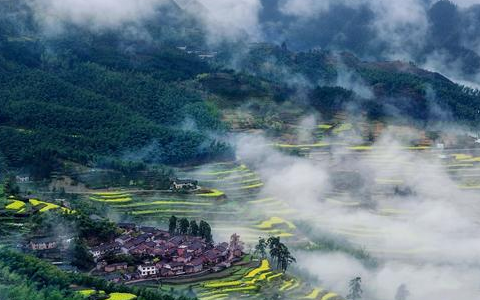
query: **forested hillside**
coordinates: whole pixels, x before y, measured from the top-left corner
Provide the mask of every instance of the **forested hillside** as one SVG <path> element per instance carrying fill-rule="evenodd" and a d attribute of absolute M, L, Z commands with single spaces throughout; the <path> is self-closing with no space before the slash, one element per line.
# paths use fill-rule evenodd
<path fill-rule="evenodd" d="M 120 154 L 124 151 L 135 151 L 151 145 L 147 160 L 160 163 L 179 163 L 204 159 L 212 156 L 226 154 L 227 147 L 206 136 L 207 131 L 224 130 L 214 106 L 207 103 L 204 96 L 195 90 L 188 82 L 197 75 L 211 70 L 208 64 L 172 48 L 160 48 L 153 45 L 134 45 L 136 51 L 128 52 L 121 49 L 119 36 L 114 34 L 95 35 L 84 32 L 66 39 L 44 41 L 36 37 L 10 36 L 5 31 L 0 38 L 0 137 L 0 147 L 9 161 L 15 166 L 39 162 L 47 157 L 69 159 L 86 163 L 96 156 Z"/>
<path fill-rule="evenodd" d="M 480 98 L 478 91 L 459 86 L 441 75 L 421 70 L 412 64 L 399 62 L 363 62 L 351 54 L 322 50 L 299 52 L 289 50 L 287 45 L 232 43 L 210 44 L 205 42 L 204 28 L 173 2 L 159 9 L 157 15 L 168 16 L 147 21 L 141 34 L 131 35 L 116 29 L 92 30 L 71 24 L 58 34 L 45 34 L 24 2 L 4 1 L 0 6 L 0 166 L 21 167 L 53 166 L 58 160 L 68 160 L 85 164 L 111 157 L 120 160 L 124 157 L 146 163 L 177 164 L 193 163 L 210 159 L 232 157 L 234 153 L 222 137 L 229 126 L 222 121 L 224 107 L 235 109 L 253 103 L 260 107 L 267 102 L 272 111 L 286 103 L 307 111 L 313 107 L 327 119 L 349 107 L 366 114 L 371 120 L 403 116 L 423 124 L 432 121 L 457 120 L 472 126 L 479 122 Z M 257 110 L 258 118 L 270 118 L 263 110 Z M 204 58 L 199 53 L 213 53 Z M 231 69 L 234 60 L 235 70 Z"/>
<path fill-rule="evenodd" d="M 366 112 L 370 118 L 377 119 L 393 117 L 406 117 L 421 123 L 451 121 L 455 120 L 468 125 L 474 125 L 479 121 L 480 101 L 480 94 L 478 90 L 473 89 L 456 84 L 440 74 L 426 71 L 419 68 L 415 64 L 398 61 L 386 62 L 365 62 L 346 52 L 340 53 L 324 50 L 313 50 L 305 52 L 296 52 L 288 50 L 287 45 L 277 46 L 266 44 L 260 44 L 251 48 L 242 65 L 242 70 L 276 82 L 282 82 L 286 85 L 295 85 L 309 91 L 309 103 L 327 116 L 340 111 L 349 105 L 354 105 L 357 110 Z"/>

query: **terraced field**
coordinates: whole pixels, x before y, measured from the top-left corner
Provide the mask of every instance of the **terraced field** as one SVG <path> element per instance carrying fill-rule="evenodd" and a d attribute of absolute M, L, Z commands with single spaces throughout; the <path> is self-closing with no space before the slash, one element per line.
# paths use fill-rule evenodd
<path fill-rule="evenodd" d="M 241 298 L 244 299 L 259 299 L 259 293 L 269 294 L 275 291 L 283 293 L 287 299 L 308 299 L 313 296 L 311 299 L 332 300 L 341 298 L 338 295 L 324 291 L 321 289 L 314 289 L 315 293 L 306 294 L 302 291 L 311 289 L 308 285 L 295 278 L 292 278 L 271 269 L 267 260 L 263 260 L 257 268 L 245 271 L 241 270 L 226 280 L 205 282 L 201 284 L 196 288 L 200 300 L 227 299 L 235 295 L 235 299 Z"/>
<path fill-rule="evenodd" d="M 404 233 L 405 237 L 412 245 L 405 248 L 398 246 L 385 247 L 385 242 L 391 238 L 393 233 L 387 228 L 378 228 L 377 224 L 387 224 L 391 222 L 400 222 L 409 223 L 417 211 L 413 210 L 408 201 L 402 201 L 402 196 L 408 198 L 410 191 L 409 187 L 419 182 L 426 184 L 439 180 L 437 174 L 445 172 L 452 181 L 452 188 L 457 188 L 474 193 L 480 188 L 480 148 L 476 146 L 463 147 L 459 146 L 445 147 L 433 145 L 426 140 L 421 140 L 415 145 L 399 145 L 385 143 L 381 145 L 359 144 L 357 137 L 366 140 L 364 127 L 370 124 L 342 124 L 331 126 L 323 124 L 314 129 L 317 140 L 310 145 L 276 143 L 282 148 L 301 148 L 303 156 L 315 161 L 324 162 L 331 160 L 332 152 L 346 161 L 359 162 L 374 171 L 369 185 L 370 203 L 366 203 L 347 190 L 337 188 L 329 191 L 320 201 L 331 207 L 338 208 L 337 212 L 344 211 L 366 210 L 369 218 L 359 218 L 357 222 L 342 222 L 341 215 L 333 215 L 330 209 L 328 215 L 321 211 L 311 212 L 302 211 L 300 219 L 314 219 L 326 231 L 346 239 L 356 245 L 365 249 L 376 256 L 408 260 L 418 255 L 433 253 L 434 249 L 423 241 L 421 237 L 414 232 Z M 465 203 L 470 207 L 478 210 L 475 203 Z M 323 143 L 331 146 L 314 147 Z M 398 133 L 404 129 L 397 129 Z"/>
<path fill-rule="evenodd" d="M 193 219 L 205 219 L 212 225 L 215 241 L 225 241 L 234 232 L 239 234 L 248 247 L 253 247 L 260 236 L 265 237 L 271 235 L 279 236 L 287 243 L 298 248 L 315 248 L 314 238 L 297 224 L 297 220 L 315 220 L 316 224 L 321 224 L 323 230 L 340 237 L 376 256 L 385 256 L 408 260 L 415 255 L 430 251 L 415 234 L 405 237 L 415 242 L 413 246 L 407 247 L 385 248 L 380 241 L 387 240 L 392 233 L 386 228 L 379 228 L 375 225 L 377 220 L 407 222 L 413 212 L 407 203 L 400 202 L 391 192 L 408 193 L 408 184 L 411 179 L 426 181 L 433 180 L 429 168 L 442 167 L 460 189 L 473 190 L 480 189 L 480 149 L 439 149 L 426 143 L 412 146 L 385 146 L 362 144 L 350 137 L 360 135 L 364 140 L 365 131 L 362 124 L 319 124 L 313 130 L 316 140 L 309 144 L 290 144 L 280 140 L 270 145 L 279 149 L 297 149 L 301 155 L 313 161 L 329 162 L 332 156 L 332 150 L 346 159 L 358 160 L 376 170 L 368 185 L 372 206 L 343 188 L 331 189 L 318 200 L 323 205 L 346 211 L 361 209 L 368 212 L 370 221 L 359 218 L 357 222 L 342 222 L 341 215 L 332 214 L 330 210 L 298 210 L 285 199 L 267 194 L 262 190 L 264 183 L 259 173 L 240 161 L 213 163 L 198 167 L 176 170 L 179 178 L 195 178 L 203 189 L 197 193 L 187 194 L 167 192 L 132 191 L 125 190 L 100 192 L 89 195 L 86 200 L 103 202 L 137 222 L 165 224 L 171 215 Z M 210 281 L 189 285 L 175 285 L 174 289 L 183 290 L 193 287 L 194 292 L 203 300 L 244 299 L 261 299 L 272 293 L 284 293 L 288 299 L 311 299 L 330 300 L 341 299 L 338 295 L 325 288 L 312 286 L 298 278 L 293 278 L 260 265 L 257 269 L 247 269 L 243 267 L 234 267 L 235 272 L 220 280 Z M 440 164 L 424 164 L 420 173 L 412 157 L 418 160 L 434 161 Z"/>
<path fill-rule="evenodd" d="M 283 240 L 292 245 L 300 245 L 309 241 L 297 228 L 291 219 L 296 211 L 286 203 L 260 193 L 263 183 L 261 179 L 256 172 L 240 162 L 228 162 L 211 164 L 196 168 L 179 170 L 178 175 L 182 178 L 194 178 L 198 180 L 201 187 L 208 188 L 211 192 L 202 190 L 193 194 L 183 194 L 168 192 L 145 192 L 114 191 L 96 192 L 86 196 L 84 200 L 104 202 L 118 212 L 126 215 L 133 220 L 146 224 L 151 223 L 158 223 L 166 225 L 167 220 L 172 215 L 200 220 L 207 220 L 212 225 L 215 241 L 226 241 L 232 233 L 240 234 L 242 241 L 247 244 L 247 252 L 255 245 L 259 237 L 266 237 L 270 235 L 280 236 Z M 221 299 L 237 299 L 238 294 L 243 298 L 261 299 L 261 295 L 265 292 L 278 291 L 299 298 L 309 295 L 311 288 L 297 279 L 292 279 L 272 269 L 264 262 L 258 268 L 250 269 L 242 267 L 233 267 L 238 269 L 233 274 L 220 280 L 203 282 L 194 285 L 194 291 L 202 299 L 210 300 Z M 186 289 L 186 287 L 175 285 L 175 289 Z M 319 299 L 328 293 L 319 293 Z"/>
<path fill-rule="evenodd" d="M 162 284 L 161 289 L 167 291 L 173 288 L 180 294 L 188 294 L 192 289 L 200 300 L 237 299 L 264 299 L 275 295 L 282 294 L 287 299 L 307 299 L 330 300 L 341 300 L 343 298 L 336 294 L 320 287 L 316 288 L 305 282 L 297 278 L 282 273 L 272 269 L 267 260 L 262 260 L 256 267 L 240 266 L 231 267 L 233 270 L 231 274 L 221 279 L 217 279 L 180 285 Z M 155 289 L 155 285 L 148 285 Z"/>
<path fill-rule="evenodd" d="M 103 291 L 97 291 L 93 289 L 86 289 L 82 290 L 79 290 L 78 293 L 86 298 L 94 295 L 98 295 L 99 298 L 109 300 L 133 300 L 137 298 L 137 296 L 133 294 L 127 293 L 113 293 L 106 295 L 107 294 Z"/>

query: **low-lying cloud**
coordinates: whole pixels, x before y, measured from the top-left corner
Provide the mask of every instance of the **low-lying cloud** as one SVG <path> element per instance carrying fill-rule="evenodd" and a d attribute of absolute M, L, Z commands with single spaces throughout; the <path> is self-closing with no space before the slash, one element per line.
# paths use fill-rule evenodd
<path fill-rule="evenodd" d="M 29 0 L 28 4 L 32 9 L 37 20 L 48 34 L 55 34 L 63 30 L 65 24 L 71 24 L 95 30 L 121 29 L 130 26 L 142 27 L 146 21 L 151 21 L 157 18 L 163 18 L 168 14 L 173 14 L 177 13 L 176 9 L 181 9 L 192 17 L 198 19 L 208 33 L 207 40 L 211 42 L 243 38 L 252 39 L 259 39 L 261 35 L 258 24 L 258 13 L 261 8 L 261 3 L 257 0 L 244 0 L 240 1 L 226 0 L 221 1 L 217 0 L 124 0 Z M 159 8 L 166 8 L 160 12 Z"/>
<path fill-rule="evenodd" d="M 47 30 L 54 31 L 61 29 L 62 24 L 69 23 L 94 29 L 115 29 L 130 23 L 138 24 L 143 21 L 154 16 L 156 8 L 166 3 L 168 0 L 144 0 L 140 1 L 124 0 L 104 0 L 100 1 L 94 0 L 32 0 L 28 2 L 34 12 L 37 19 Z"/>
<path fill-rule="evenodd" d="M 288 204 L 298 212 L 294 215 L 295 220 L 310 223 L 315 231 L 343 237 L 359 247 L 363 247 L 381 262 L 376 268 L 367 267 L 360 261 L 342 252 L 297 252 L 298 263 L 301 268 L 316 276 L 322 286 L 345 295 L 348 290 L 347 281 L 356 276 L 362 276 L 366 299 L 393 299 L 399 286 L 405 284 L 410 292 L 409 300 L 432 299 L 475 299 L 479 297 L 480 267 L 480 241 L 477 235 L 479 230 L 478 215 L 480 211 L 476 193 L 459 188 L 440 162 L 440 152 L 433 151 L 427 155 L 404 150 L 405 142 L 392 132 L 383 135 L 376 143 L 373 150 L 366 155 L 346 153 L 344 147 L 332 148 L 330 159 L 315 160 L 284 155 L 268 147 L 269 142 L 260 137 L 243 136 L 237 144 L 239 157 L 257 170 L 265 182 L 264 193 Z M 344 193 L 336 193 L 331 181 L 336 171 L 349 172 L 359 175 L 367 187 Z M 347 204 L 362 203 L 366 199 L 375 203 L 364 206 L 337 205 L 339 200 Z M 406 139 L 415 137 L 415 132 L 406 132 Z M 341 197 L 334 204 L 329 198 Z M 409 192 L 400 193 L 399 188 Z"/>

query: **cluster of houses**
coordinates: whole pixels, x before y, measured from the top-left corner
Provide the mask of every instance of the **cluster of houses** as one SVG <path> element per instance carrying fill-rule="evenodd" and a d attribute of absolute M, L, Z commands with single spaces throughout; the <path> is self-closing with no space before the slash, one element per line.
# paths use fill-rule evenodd
<path fill-rule="evenodd" d="M 97 272 L 102 272 L 112 277 L 114 281 L 121 280 L 118 276 L 114 278 L 113 273 L 124 273 L 123 280 L 130 280 L 148 278 L 184 276 L 201 273 L 215 272 L 230 267 L 232 263 L 242 259 L 243 253 L 243 244 L 237 234 L 232 235 L 229 243 L 224 242 L 217 245 L 210 244 L 200 237 L 187 235 L 178 235 L 172 236 L 166 231 L 153 227 L 138 227 L 134 224 L 128 223 L 121 223 L 117 225 L 125 231 L 111 243 L 104 244 L 91 248 L 90 252 L 97 262 Z M 107 255 L 111 256 L 118 254 L 129 255 L 142 263 L 130 266 L 125 262 L 108 264 L 103 260 Z M 132 270 L 136 272 L 128 272 L 125 270 Z"/>

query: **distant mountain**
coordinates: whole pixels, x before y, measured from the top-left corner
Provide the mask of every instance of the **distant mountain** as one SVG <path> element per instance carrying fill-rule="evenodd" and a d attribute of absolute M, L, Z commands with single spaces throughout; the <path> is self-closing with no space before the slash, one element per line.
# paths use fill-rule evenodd
<path fill-rule="evenodd" d="M 459 75 L 470 77 L 480 72 L 480 4 L 472 5 L 467 8 L 460 8 L 452 2 L 446 0 L 436 1 L 430 6 L 424 1 L 424 18 L 427 23 L 425 28 L 426 32 L 424 37 L 419 36 L 419 40 L 412 39 L 424 30 L 425 24 L 419 20 L 417 24 L 405 24 L 396 31 L 381 32 L 388 29 L 379 25 L 380 11 L 376 11 L 375 1 L 358 3 L 354 5 L 347 1 L 329 2 L 328 9 L 320 9 L 312 7 L 309 15 L 304 12 L 296 14 L 293 9 L 285 11 L 284 3 L 296 1 L 263 0 L 263 9 L 260 15 L 260 21 L 266 34 L 268 41 L 279 44 L 286 41 L 291 48 L 295 50 L 307 51 L 313 48 L 320 48 L 334 50 L 348 50 L 363 58 L 382 60 L 394 55 L 408 55 L 410 59 L 420 64 L 424 63 L 432 57 L 449 66 L 446 70 L 454 68 L 458 70 Z M 398 44 L 392 44 L 391 40 L 403 41 Z"/>
<path fill-rule="evenodd" d="M 442 122 L 457 121 L 466 124 L 475 125 L 480 119 L 480 92 L 457 84 L 437 73 L 426 71 L 412 64 L 399 61 L 375 62 L 362 61 L 350 53 L 342 53 L 319 50 L 304 52 L 294 52 L 283 47 L 266 44 L 258 44 L 249 51 L 241 65 L 243 72 L 267 79 L 277 83 L 297 89 L 310 91 L 308 102 L 327 116 L 353 105 L 359 111 L 366 112 L 370 118 L 401 118 L 417 121 L 421 124 L 427 122 Z"/>

